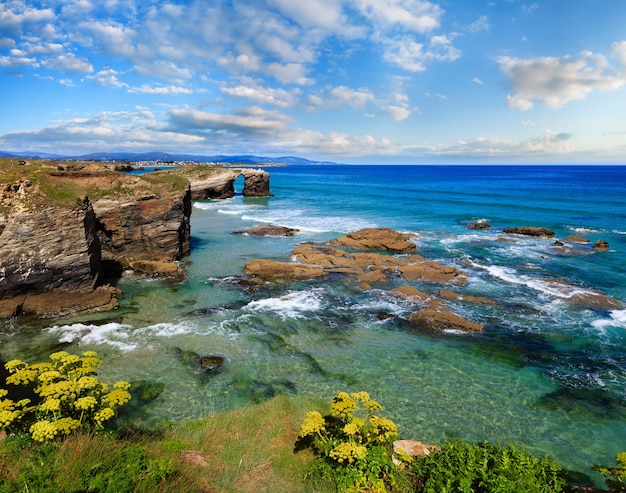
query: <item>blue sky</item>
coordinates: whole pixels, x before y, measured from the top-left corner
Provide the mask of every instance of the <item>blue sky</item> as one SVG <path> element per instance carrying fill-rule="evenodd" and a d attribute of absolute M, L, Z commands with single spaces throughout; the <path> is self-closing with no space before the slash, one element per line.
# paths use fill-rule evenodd
<path fill-rule="evenodd" d="M 160 151 L 196 154 L 253 154 L 265 156 L 295 155 L 311 159 L 359 163 L 626 163 L 626 2 L 615 0 L 480 1 L 476 0 L 199 0 L 166 2 L 146 0 L 3 0 L 0 4 L 0 150 L 82 154 L 97 151 Z"/>

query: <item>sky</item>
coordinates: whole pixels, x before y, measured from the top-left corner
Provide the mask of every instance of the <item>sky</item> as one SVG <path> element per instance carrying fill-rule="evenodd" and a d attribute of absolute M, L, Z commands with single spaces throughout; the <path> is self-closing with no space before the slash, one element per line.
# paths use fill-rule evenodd
<path fill-rule="evenodd" d="M 31 151 L 77 155 L 95 152 L 165 152 L 207 155 L 297 156 L 313 160 L 353 163 L 626 163 L 626 2 L 619 0 L 186 0 L 172 1 L 135 0 L 0 0 L 0 150 L 11 152 Z"/>

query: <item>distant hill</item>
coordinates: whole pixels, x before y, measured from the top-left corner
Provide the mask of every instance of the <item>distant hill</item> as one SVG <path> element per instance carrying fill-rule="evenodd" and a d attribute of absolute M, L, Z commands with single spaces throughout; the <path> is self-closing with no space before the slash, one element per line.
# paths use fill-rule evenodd
<path fill-rule="evenodd" d="M 160 152 L 146 152 L 142 153 L 122 152 L 99 152 L 74 156 L 66 156 L 49 154 L 32 151 L 11 153 L 0 151 L 0 157 L 24 157 L 46 159 L 86 160 L 109 161 L 149 161 L 172 162 L 182 161 L 201 162 L 207 162 L 256 165 L 267 164 L 292 165 L 329 164 L 336 164 L 331 162 L 312 161 L 304 158 L 290 156 L 280 157 L 265 157 L 250 155 L 197 155 Z"/>

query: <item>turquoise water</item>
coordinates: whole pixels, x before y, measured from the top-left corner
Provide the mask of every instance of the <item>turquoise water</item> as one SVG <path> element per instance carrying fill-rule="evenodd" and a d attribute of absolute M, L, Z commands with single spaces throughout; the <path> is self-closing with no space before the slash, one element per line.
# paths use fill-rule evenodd
<path fill-rule="evenodd" d="M 238 195 L 229 200 L 196 202 L 192 215 L 192 254 L 182 262 L 189 276 L 185 282 L 149 281 L 126 275 L 120 284 L 126 295 L 119 310 L 105 314 L 28 323 L 13 320 L 2 325 L 0 358 L 41 359 L 61 342 L 69 345 L 69 351 L 96 350 L 107 359 L 101 376 L 163 384 L 165 390 L 155 401 L 134 410 L 133 420 L 191 419 L 258 401 L 279 393 L 315 395 L 328 400 L 339 390 L 366 390 L 386 407 L 388 416 L 398 423 L 402 437 L 441 443 L 447 438 L 514 443 L 539 454 L 549 454 L 569 468 L 588 475 L 593 463 L 612 463 L 617 452 L 626 450 L 626 310 L 595 309 L 566 301 L 574 293 L 598 292 L 626 302 L 626 167 L 542 166 L 329 166 L 269 167 L 273 197 L 248 199 Z M 387 227 L 418 234 L 417 245 L 422 255 L 466 271 L 470 282 L 458 292 L 492 298 L 496 306 L 449 302 L 456 313 L 486 325 L 481 334 L 426 334 L 405 322 L 416 306 L 389 295 L 381 286 L 359 292 L 340 280 L 307 282 L 250 291 L 236 282 L 247 260 L 258 258 L 287 259 L 295 246 L 304 241 L 324 241 L 364 227 Z M 595 253 L 590 245 L 566 244 L 574 250 L 553 247 L 554 240 L 503 236 L 502 228 L 528 225 L 551 228 L 561 240 L 573 234 L 610 243 L 609 252 Z M 180 350 L 225 357 L 223 372 L 208 377 L 196 374 L 179 358 Z M 260 238 L 230 234 L 262 222 L 301 229 L 294 238 Z M 493 227 L 487 231 L 467 230 L 466 224 L 485 219 Z M 437 293 L 441 285 L 406 282 L 427 293 Z"/>

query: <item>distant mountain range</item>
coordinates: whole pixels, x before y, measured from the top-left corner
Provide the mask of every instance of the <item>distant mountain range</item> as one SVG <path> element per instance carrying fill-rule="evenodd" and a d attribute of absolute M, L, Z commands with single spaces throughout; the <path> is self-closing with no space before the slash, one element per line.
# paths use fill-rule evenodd
<path fill-rule="evenodd" d="M 80 160 L 136 162 L 141 161 L 178 162 L 182 161 L 201 162 L 209 162 L 233 164 L 267 164 L 290 165 L 325 164 L 336 164 L 331 162 L 312 161 L 303 158 L 287 156 L 283 157 L 263 157 L 251 155 L 238 155 L 234 156 L 222 155 L 205 155 L 173 154 L 162 152 L 133 153 L 129 152 L 99 152 L 83 155 L 74 156 L 50 154 L 32 151 L 11 153 L 0 151 L 0 157 L 15 158 Z"/>

